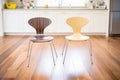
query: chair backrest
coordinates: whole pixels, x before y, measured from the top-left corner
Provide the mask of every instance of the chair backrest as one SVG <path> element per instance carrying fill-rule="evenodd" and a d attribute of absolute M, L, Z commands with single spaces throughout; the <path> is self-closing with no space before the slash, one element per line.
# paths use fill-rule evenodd
<path fill-rule="evenodd" d="M 88 19 L 81 17 L 71 17 L 67 19 L 66 22 L 71 28 L 72 26 L 73 32 L 73 34 L 80 34 L 82 27 L 88 23 Z"/>
<path fill-rule="evenodd" d="M 31 18 L 28 22 L 36 31 L 37 34 L 43 34 L 44 33 L 44 29 L 49 25 L 50 25 L 52 21 L 48 18 L 40 17 L 34 17 L 36 18 Z"/>

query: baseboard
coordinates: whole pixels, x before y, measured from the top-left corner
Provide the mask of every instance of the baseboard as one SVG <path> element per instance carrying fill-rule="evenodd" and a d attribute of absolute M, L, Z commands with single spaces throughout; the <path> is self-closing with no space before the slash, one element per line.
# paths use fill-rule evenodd
<path fill-rule="evenodd" d="M 5 32 L 4 35 L 35 35 L 35 33 L 30 32 L 24 33 L 26 32 Z M 43 34 L 47 35 L 71 35 L 73 33 L 69 32 L 47 32 Z M 107 35 L 104 33 L 81 33 L 84 35 Z"/>

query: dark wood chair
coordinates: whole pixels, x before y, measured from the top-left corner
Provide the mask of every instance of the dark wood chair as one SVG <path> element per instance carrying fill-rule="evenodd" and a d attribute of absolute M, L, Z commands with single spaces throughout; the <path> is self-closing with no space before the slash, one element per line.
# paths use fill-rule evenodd
<path fill-rule="evenodd" d="M 32 36 L 29 41 L 29 47 L 27 56 L 28 58 L 28 68 L 29 66 L 31 55 L 33 43 L 38 43 L 49 42 L 50 44 L 52 55 L 54 64 L 55 66 L 55 61 L 54 54 L 54 52 L 57 58 L 57 53 L 55 47 L 53 43 L 53 39 L 54 39 L 52 36 L 44 35 L 44 31 L 46 27 L 47 27 L 51 24 L 51 20 L 47 18 L 41 17 L 34 17 L 36 18 L 31 18 L 28 22 L 28 24 L 32 26 L 36 31 L 36 35 Z"/>

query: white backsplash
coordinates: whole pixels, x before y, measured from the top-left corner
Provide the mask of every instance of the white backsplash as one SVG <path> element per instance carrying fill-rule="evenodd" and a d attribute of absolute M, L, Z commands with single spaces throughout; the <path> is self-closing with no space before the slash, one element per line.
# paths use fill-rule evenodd
<path fill-rule="evenodd" d="M 108 7 L 108 1 L 110 0 L 87 0 L 89 1 L 88 4 L 88 8 L 99 7 L 101 6 L 98 6 L 104 2 L 106 3 L 104 5 L 106 6 L 107 5 Z M 19 6 L 20 8 L 21 4 L 20 0 L 5 0 L 7 1 L 11 1 L 16 3 L 18 8 Z M 21 0 L 24 1 L 30 1 L 28 0 Z M 93 1 L 93 3 L 90 3 L 90 1 Z M 34 1 L 36 0 L 32 0 Z M 103 6 L 103 7 L 104 7 L 105 6 Z"/>

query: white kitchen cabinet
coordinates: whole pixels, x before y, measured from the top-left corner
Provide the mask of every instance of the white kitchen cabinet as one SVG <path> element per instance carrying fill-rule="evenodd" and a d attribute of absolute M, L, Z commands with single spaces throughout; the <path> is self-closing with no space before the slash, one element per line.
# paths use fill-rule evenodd
<path fill-rule="evenodd" d="M 19 31 L 18 27 L 19 29 L 18 25 L 19 26 L 18 22 L 19 24 L 18 20 L 19 22 L 18 18 L 18 14 L 13 13 L 15 14 L 11 13 L 8 13 L 10 14 L 5 14 L 4 19 L 4 27 L 5 25 L 4 30 L 6 32 L 18 32 Z M 13 15 L 14 15 L 14 16 L 13 17 Z"/>
<path fill-rule="evenodd" d="M 2 0 L 0 0 L 0 36 L 3 36 L 3 29 L 2 16 L 2 11 L 3 5 L 2 4 Z"/>
<path fill-rule="evenodd" d="M 3 36 L 3 30 L 2 19 L 2 12 L 0 10 L 0 36 Z"/>
<path fill-rule="evenodd" d="M 89 21 L 90 19 L 88 13 L 84 12 L 78 13 L 77 12 L 73 14 L 73 12 L 68 12 L 70 13 L 65 13 L 59 14 L 59 23 L 58 32 L 62 32 L 60 31 L 65 32 L 72 32 L 72 28 L 70 27 L 68 27 L 70 26 L 66 24 L 66 22 L 67 18 L 75 16 L 82 17 L 84 17 L 88 19 Z M 89 33 L 89 27 L 87 27 L 91 24 L 90 23 L 86 25 L 82 30 L 83 32 L 87 32 L 88 31 Z M 61 18 L 61 16 L 62 16 L 62 17 Z"/>
<path fill-rule="evenodd" d="M 37 16 L 40 16 L 34 13 L 26 13 L 22 12 L 23 15 L 22 16 L 23 21 L 21 22 L 23 22 L 22 31 L 24 33 L 31 32 L 35 32 L 34 28 L 29 25 L 28 22 L 29 19 Z"/>
<path fill-rule="evenodd" d="M 87 33 L 94 34 L 98 33 L 101 34 L 105 34 L 107 30 L 106 30 L 108 26 L 108 11 L 106 10 L 23 10 L 19 9 L 21 10 L 4 10 L 4 32 L 7 34 L 24 34 L 35 33 L 34 27 L 33 29 L 28 23 L 28 21 L 30 18 L 37 17 L 47 17 L 51 19 L 52 20 L 52 24 L 48 27 L 45 30 L 46 33 L 58 34 L 71 33 L 72 31 L 71 27 L 69 27 L 66 23 L 66 19 L 73 16 L 85 17 L 86 18 L 90 21 L 89 22 L 82 30 L 82 33 Z"/>
<path fill-rule="evenodd" d="M 92 19 L 93 23 L 92 21 L 93 25 L 93 29 L 92 32 L 97 33 L 105 33 L 108 25 L 109 24 L 108 21 L 109 21 L 108 18 L 109 15 L 105 13 L 107 12 L 94 12 L 93 14 L 94 18 Z"/>

